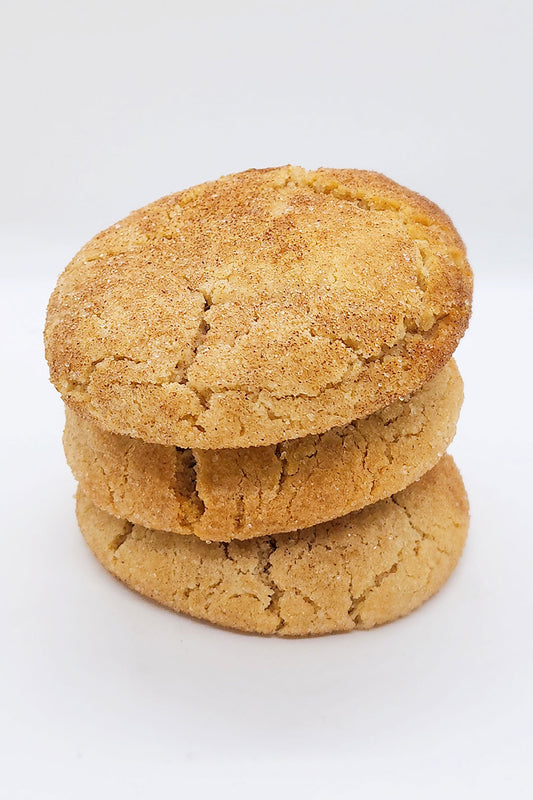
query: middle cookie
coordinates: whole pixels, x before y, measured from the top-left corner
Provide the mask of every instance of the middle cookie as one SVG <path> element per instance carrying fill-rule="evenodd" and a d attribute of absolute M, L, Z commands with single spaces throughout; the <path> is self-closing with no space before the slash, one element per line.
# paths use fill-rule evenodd
<path fill-rule="evenodd" d="M 205 541 L 228 541 L 291 531 L 317 524 L 365 507 L 404 489 L 434 466 L 453 439 L 463 397 L 462 379 L 453 359 L 439 374 L 408 400 L 397 402 L 377 413 L 344 427 L 271 446 L 213 450 L 190 450 L 154 444 L 105 431 L 67 408 L 64 444 L 67 460 L 84 493 L 102 510 L 146 527 L 184 534 L 194 534 Z"/>

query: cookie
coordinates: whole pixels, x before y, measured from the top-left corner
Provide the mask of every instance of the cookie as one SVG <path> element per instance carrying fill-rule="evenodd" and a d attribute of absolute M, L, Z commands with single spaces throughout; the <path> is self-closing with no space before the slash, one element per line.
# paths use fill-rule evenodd
<path fill-rule="evenodd" d="M 71 409 L 110 431 L 165 445 L 204 449 L 261 446 L 327 431 L 373 413 L 419 389 L 446 364 L 468 324 L 473 281 L 462 241 L 448 217 L 434 204 L 377 173 L 327 169 L 309 172 L 295 166 L 234 174 L 155 201 L 95 237 L 71 260 L 50 299 L 45 332 L 46 353 L 53 382 Z"/>
<path fill-rule="evenodd" d="M 91 550 L 107 569 L 134 590 L 170 608 L 222 626 L 255 633 L 302 636 L 373 627 L 405 615 L 424 602 L 441 587 L 457 563 L 465 541 L 468 524 L 468 504 L 461 477 L 451 457 L 445 456 L 434 469 L 399 494 L 329 523 L 292 533 L 227 544 L 204 542 L 194 536 L 180 536 L 137 526 L 102 512 L 78 490 L 77 513 L 81 530 Z"/>
<path fill-rule="evenodd" d="M 83 492 L 100 508 L 114 515 L 148 527 L 184 534 L 194 534 L 207 541 L 229 541 L 306 527 L 349 513 L 403 489 L 435 465 L 452 440 L 462 401 L 462 381 L 456 365 L 452 360 L 443 370 L 408 401 L 400 401 L 365 419 L 324 433 L 265 447 L 228 450 L 186 450 L 152 444 L 107 432 L 67 409 L 64 443 L 67 460 Z"/>

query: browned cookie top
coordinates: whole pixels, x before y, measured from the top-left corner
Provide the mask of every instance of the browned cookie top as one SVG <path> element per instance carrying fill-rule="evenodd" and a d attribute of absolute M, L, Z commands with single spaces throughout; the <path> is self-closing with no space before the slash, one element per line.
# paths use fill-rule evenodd
<path fill-rule="evenodd" d="M 69 406 L 106 429 L 162 444 L 206 448 L 239 447 L 268 444 L 327 430 L 365 416 L 417 390 L 447 362 L 469 322 L 472 280 L 463 245 L 449 218 L 431 202 L 374 172 L 322 169 L 312 173 L 296 167 L 241 172 L 156 201 L 95 237 L 79 252 L 62 275 L 49 303 L 45 339 L 52 380 Z"/>

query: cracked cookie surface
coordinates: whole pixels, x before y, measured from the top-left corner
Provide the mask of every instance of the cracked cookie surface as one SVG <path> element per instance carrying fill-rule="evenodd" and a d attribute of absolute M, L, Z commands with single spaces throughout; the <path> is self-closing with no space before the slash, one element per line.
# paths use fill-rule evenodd
<path fill-rule="evenodd" d="M 206 543 L 194 536 L 184 536 L 147 529 L 118 519 L 100 510 L 78 490 L 77 511 L 80 528 L 91 550 L 107 569 L 134 590 L 170 608 L 225 627 L 265 634 L 304 636 L 371 627 L 394 620 L 414 610 L 439 589 L 455 567 L 462 551 L 468 529 L 468 501 L 461 478 L 452 458 L 446 455 L 432 470 L 402 492 L 342 518 L 294 533 L 263 537 L 244 542 Z"/>
<path fill-rule="evenodd" d="M 472 279 L 463 244 L 449 218 L 431 202 L 374 172 L 325 169 L 309 172 L 293 166 L 234 174 L 154 202 L 96 236 L 78 253 L 61 276 L 49 302 L 44 341 L 52 380 L 70 407 L 107 430 L 161 444 L 210 449 L 261 446 L 318 433 L 368 415 L 417 390 L 447 363 L 469 321 Z"/>
<path fill-rule="evenodd" d="M 114 515 L 145 526 L 183 534 L 194 534 L 205 540 L 226 541 L 294 530 L 332 519 L 368 505 L 403 489 L 435 465 L 452 441 L 462 401 L 462 380 L 453 359 L 441 372 L 407 401 L 399 401 L 367 418 L 324 433 L 265 447 L 230 450 L 186 450 L 152 444 L 107 432 L 67 408 L 64 444 L 67 460 L 83 492 L 100 508 Z"/>

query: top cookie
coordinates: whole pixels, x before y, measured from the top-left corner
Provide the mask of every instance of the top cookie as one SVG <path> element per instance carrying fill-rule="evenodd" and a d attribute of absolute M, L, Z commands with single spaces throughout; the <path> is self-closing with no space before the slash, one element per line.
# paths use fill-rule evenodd
<path fill-rule="evenodd" d="M 160 444 L 202 448 L 261 446 L 325 431 L 370 414 L 415 391 L 439 371 L 449 359 L 468 324 L 473 281 L 462 241 L 448 217 L 433 203 L 374 172 L 325 169 L 309 172 L 295 166 L 238 173 L 158 200 L 97 235 L 75 257 L 60 278 L 50 300 L 45 331 L 46 352 L 53 382 L 71 408 L 109 430 Z"/>

